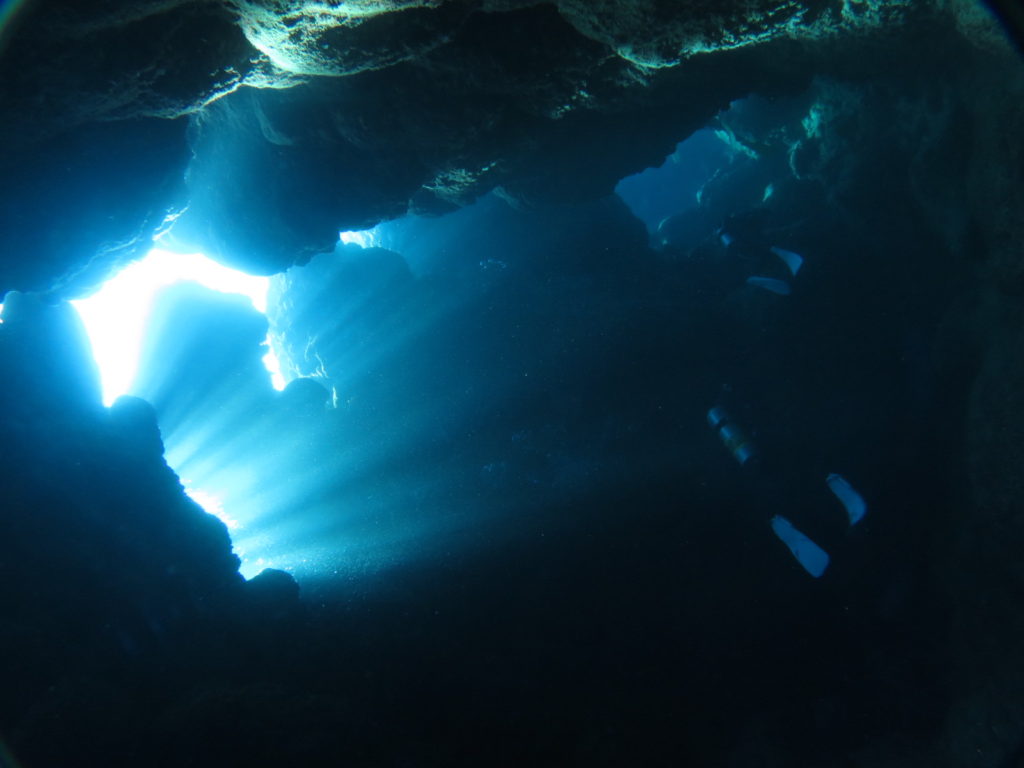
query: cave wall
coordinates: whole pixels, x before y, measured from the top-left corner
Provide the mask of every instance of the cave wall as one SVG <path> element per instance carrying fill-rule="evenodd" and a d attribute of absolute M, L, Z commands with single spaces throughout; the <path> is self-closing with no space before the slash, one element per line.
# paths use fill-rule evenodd
<path fill-rule="evenodd" d="M 819 81 L 811 90 L 807 119 L 775 130 L 773 139 L 787 148 L 789 166 L 800 183 L 816 185 L 827 208 L 837 211 L 866 251 L 859 258 L 880 291 L 905 268 L 914 274 L 900 301 L 918 321 L 926 318 L 930 363 L 937 375 L 931 397 L 937 408 L 928 427 L 931 439 L 948 447 L 943 460 L 950 506 L 936 509 L 936 527 L 924 547 L 931 551 L 933 577 L 939 582 L 948 608 L 950 705 L 939 754 L 954 765 L 1012 765 L 1021 757 L 1019 667 L 1020 621 L 1014 602 L 1020 579 L 1015 558 L 1006 553 L 1019 550 L 1019 468 L 1021 409 L 1019 405 L 1020 290 L 1018 285 L 1022 235 L 1019 125 L 1022 70 L 1008 45 L 996 43 L 974 9 L 963 8 L 960 22 L 968 44 L 950 66 L 912 84 L 895 76 L 866 84 Z M 733 135 L 764 153 L 765 131 L 745 128 L 741 113 Z M 804 222 L 794 231 L 811 238 L 816 225 Z M 795 190 L 777 185 L 775 194 L 785 197 Z"/>
<path fill-rule="evenodd" d="M 0 326 L 0 371 L 5 383 L 0 396 L 0 483 L 2 494 L 0 575 L 6 584 L 1 600 L 0 644 L 6 681 L 0 703 L 0 734 L 26 765 L 137 764 L 153 740 L 172 739 L 173 726 L 158 722 L 156 714 L 190 701 L 200 680 L 243 678 L 270 657 L 279 624 L 298 610 L 297 587 L 289 575 L 271 572 L 245 583 L 225 525 L 187 497 L 176 474 L 166 465 L 156 411 L 143 400 L 124 396 L 108 409 L 102 405 L 98 377 L 79 316 L 68 303 L 48 304 L 25 294 L 8 294 Z"/>

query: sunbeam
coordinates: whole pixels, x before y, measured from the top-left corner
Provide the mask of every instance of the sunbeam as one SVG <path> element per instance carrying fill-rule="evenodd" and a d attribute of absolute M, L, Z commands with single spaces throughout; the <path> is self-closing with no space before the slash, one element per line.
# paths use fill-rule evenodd
<path fill-rule="evenodd" d="M 160 289 L 182 281 L 192 281 L 219 292 L 241 294 L 248 297 L 257 311 L 265 313 L 269 278 L 249 275 L 220 265 L 201 254 L 180 254 L 155 248 L 143 259 L 126 267 L 89 298 L 73 301 L 86 327 L 101 374 L 104 402 L 109 406 L 119 396 L 128 392 L 137 375 L 143 330 L 147 322 L 155 295 Z M 267 354 L 266 368 L 276 376 L 274 385 L 283 390 L 284 384 L 274 352 L 271 348 Z"/>

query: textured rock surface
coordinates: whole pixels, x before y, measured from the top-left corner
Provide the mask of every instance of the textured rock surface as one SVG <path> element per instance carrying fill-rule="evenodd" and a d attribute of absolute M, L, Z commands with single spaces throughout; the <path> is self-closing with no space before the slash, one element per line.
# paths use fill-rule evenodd
<path fill-rule="evenodd" d="M 225 7 L 209 3 L 159 1 L 143 3 L 27 3 L 0 46 L 0 172 L 6 183 L 0 208 L 0 249 L 5 255 L 0 266 L 0 289 L 53 290 L 63 296 L 77 295 L 103 281 L 115 269 L 144 254 L 167 217 L 185 205 L 181 182 L 188 156 L 184 120 L 175 120 L 244 82 L 264 83 L 262 64 Z M 10 254 L 33 253 L 32 259 L 11 258 Z"/>
<path fill-rule="evenodd" d="M 269 273 L 329 249 L 333 231 L 369 224 L 413 209 L 436 210 L 468 201 L 498 185 L 520 201 L 569 200 L 603 195 L 624 174 L 661 161 L 674 144 L 744 92 L 798 89 L 812 70 L 834 68 L 855 76 L 881 64 L 856 52 L 889 50 L 879 37 L 926 29 L 935 7 L 902 2 L 841 4 L 831 2 L 678 4 L 662 2 L 357 2 L 332 5 L 295 2 L 181 2 L 28 4 L 8 33 L 0 61 L 1 169 L 23 191 L 0 206 L 0 251 L 35 254 L 31 268 L 7 256 L 0 274 L 0 289 L 57 289 L 63 296 L 80 293 L 141 252 L 167 216 L 190 204 L 178 238 L 234 264 Z M 182 121 L 225 96 L 197 126 L 187 195 L 176 187 L 185 172 Z M 68 174 L 87 189 L 69 189 Z"/>
<path fill-rule="evenodd" d="M 334 5 L 293 0 L 284 2 L 240 0 L 237 6 L 240 13 L 240 25 L 249 41 L 283 71 L 301 75 L 343 76 L 387 67 L 417 58 L 448 42 L 453 31 L 472 11 L 472 3 L 448 3 L 442 0 L 359 0 Z"/>

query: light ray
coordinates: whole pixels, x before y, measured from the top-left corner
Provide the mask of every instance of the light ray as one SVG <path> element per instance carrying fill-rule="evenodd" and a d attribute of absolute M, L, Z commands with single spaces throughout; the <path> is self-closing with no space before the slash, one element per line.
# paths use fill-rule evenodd
<path fill-rule="evenodd" d="M 137 374 L 143 332 L 155 294 L 160 289 L 178 282 L 193 281 L 218 292 L 242 294 L 249 297 L 257 311 L 265 314 L 269 278 L 249 275 L 220 265 L 201 254 L 180 254 L 155 248 L 143 259 L 126 267 L 91 297 L 70 302 L 76 307 L 86 327 L 101 374 L 104 402 L 108 407 L 119 396 L 128 392 Z M 276 357 L 272 348 L 267 355 L 267 369 L 275 377 L 275 386 L 284 387 L 279 364 L 274 368 Z"/>

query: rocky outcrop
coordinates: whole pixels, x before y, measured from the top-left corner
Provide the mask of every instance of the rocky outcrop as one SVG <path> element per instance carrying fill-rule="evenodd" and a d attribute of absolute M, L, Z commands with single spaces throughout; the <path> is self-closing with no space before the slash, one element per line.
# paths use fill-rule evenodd
<path fill-rule="evenodd" d="M 741 2 L 678 6 L 661 2 L 355 2 L 329 6 L 299 2 L 178 2 L 29 5 L 7 31 L 1 63 L 0 168 L 13 191 L 0 211 L 0 252 L 35 254 L 31 262 L 8 256 L 0 272 L 0 288 L 52 290 L 63 296 L 79 295 L 148 248 L 151 237 L 187 206 L 175 230 L 178 240 L 234 265 L 269 274 L 329 249 L 338 230 L 364 227 L 410 210 L 437 211 L 461 205 L 496 187 L 523 204 L 600 197 L 623 175 L 660 162 L 675 144 L 736 98 L 752 91 L 777 93 L 801 88 L 809 72 L 827 70 L 857 78 L 906 57 L 896 40 L 929 37 L 946 12 L 941 6 L 911 3 Z M 185 122 L 193 124 L 190 163 L 184 141 Z"/>
<path fill-rule="evenodd" d="M 819 82 L 810 92 L 806 116 L 777 130 L 789 147 L 789 163 L 797 178 L 820 185 L 826 200 L 869 241 L 874 234 L 886 233 L 874 247 L 886 250 L 902 240 L 896 233 L 912 226 L 894 257 L 916 272 L 913 299 L 940 324 L 931 344 L 937 378 L 935 439 L 949 442 L 950 493 L 955 502 L 931 543 L 950 613 L 950 708 L 940 751 L 953 765 L 1015 765 L 1024 743 L 1017 691 L 1023 675 L 1016 650 L 1024 640 L 1024 631 L 1015 608 L 1021 576 L 1016 553 L 1023 545 L 1019 516 L 1022 427 L 1019 392 L 1024 384 L 1019 359 L 1021 340 L 1021 269 L 1024 263 L 1021 186 L 1020 128 L 1024 74 L 1004 41 L 997 41 L 988 27 L 983 35 L 977 8 L 964 9 L 960 18 L 976 48 L 962 50 L 964 58 L 939 81 L 928 79 L 912 84 L 895 79 L 869 86 Z M 941 273 L 959 274 L 955 291 L 947 284 L 945 300 L 934 306 Z M 931 241 L 938 249 L 914 255 L 914 248 Z M 895 119 L 881 125 L 870 116 L 889 113 Z M 772 149 L 749 141 L 749 146 L 768 153 Z M 733 135 L 744 138 L 742 120 Z M 805 222 L 798 230 L 806 236 L 810 225 Z"/>
<path fill-rule="evenodd" d="M 225 525 L 186 496 L 176 474 L 166 465 L 154 408 L 137 398 L 121 398 L 109 409 L 102 407 L 97 376 L 78 316 L 68 304 L 49 305 L 30 295 L 8 295 L 0 328 L 0 374 L 5 382 L 0 399 L 0 485 L 3 497 L 0 519 L 0 576 L 6 585 L 0 604 L 4 617 L 0 640 L 7 686 L 0 700 L 0 727 L 12 748 L 30 764 L 90 764 L 111 747 L 108 725 L 89 719 L 84 710 L 97 706 L 129 732 L 144 725 L 136 714 L 147 707 L 145 690 L 168 693 L 217 667 L 226 675 L 263 647 L 257 633 L 276 635 L 274 616 L 293 618 L 298 610 L 297 587 L 287 574 L 269 574 L 252 587 L 243 582 Z"/>
<path fill-rule="evenodd" d="M 80 295 L 152 247 L 152 238 L 186 202 L 181 184 L 188 157 L 183 116 L 246 82 L 263 84 L 263 65 L 234 22 L 231 12 L 218 4 L 162 1 L 129 4 L 112 2 L 26 4 L 9 20 L 0 43 L 0 146 L 0 170 L 6 186 L 0 213 L 3 258 L 0 289 L 51 290 L 62 296 Z M 31 260 L 12 256 L 32 252 Z"/>

